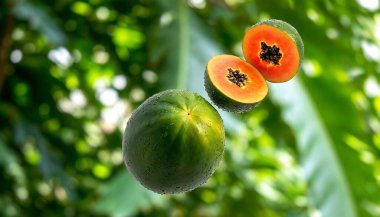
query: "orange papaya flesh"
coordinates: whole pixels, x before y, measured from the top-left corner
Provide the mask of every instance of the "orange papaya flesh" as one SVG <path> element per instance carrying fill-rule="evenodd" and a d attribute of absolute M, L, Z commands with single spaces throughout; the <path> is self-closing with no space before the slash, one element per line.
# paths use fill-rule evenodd
<path fill-rule="evenodd" d="M 303 42 L 296 29 L 286 22 L 278 20 L 268 20 L 259 23 L 247 30 L 244 37 L 242 46 L 243 52 L 247 62 L 251 64 L 258 69 L 265 79 L 271 82 L 278 83 L 287 81 L 294 77 L 298 71 L 303 58 Z"/>

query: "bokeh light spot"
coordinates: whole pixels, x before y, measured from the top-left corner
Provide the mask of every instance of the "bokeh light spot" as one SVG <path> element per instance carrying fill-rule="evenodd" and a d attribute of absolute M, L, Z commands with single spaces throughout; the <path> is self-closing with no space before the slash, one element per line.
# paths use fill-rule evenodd
<path fill-rule="evenodd" d="M 379 9 L 379 0 L 357 0 L 358 4 L 362 7 L 370 11 L 374 11 L 378 9 Z"/>
<path fill-rule="evenodd" d="M 25 35 L 25 33 L 22 29 L 18 28 L 15 28 L 12 33 L 12 36 L 13 40 L 20 40 L 24 39 Z"/>
<path fill-rule="evenodd" d="M 143 89 L 139 88 L 134 88 L 131 92 L 131 97 L 134 101 L 139 102 L 145 99 L 145 93 Z"/>
<path fill-rule="evenodd" d="M 200 9 L 202 9 L 206 7 L 206 3 L 205 0 L 188 0 L 188 2 L 189 6 Z"/>
<path fill-rule="evenodd" d="M 86 16 L 90 14 L 92 10 L 90 5 L 84 2 L 78 1 L 76 1 L 72 6 L 72 10 L 73 12 L 78 14 L 81 15 Z"/>
<path fill-rule="evenodd" d="M 158 78 L 157 74 L 150 70 L 145 70 L 142 75 L 145 81 L 147 81 L 149 83 L 155 83 L 158 79 Z"/>
<path fill-rule="evenodd" d="M 81 90 L 77 89 L 71 92 L 69 98 L 72 104 L 75 108 L 82 108 L 86 106 L 87 102 L 87 100 L 84 94 Z"/>
<path fill-rule="evenodd" d="M 372 97 L 376 97 L 380 96 L 380 86 L 375 77 L 371 77 L 367 78 L 364 84 L 364 90 L 367 96 Z"/>
<path fill-rule="evenodd" d="M 92 60 L 96 63 L 100 64 L 104 64 L 108 62 L 109 61 L 109 57 L 110 57 L 108 53 L 105 51 L 99 50 L 101 51 L 96 51 L 93 56 Z"/>
<path fill-rule="evenodd" d="M 61 67 L 61 68 L 65 69 L 72 65 L 74 61 L 73 57 L 72 56 L 67 49 L 63 47 L 59 47 L 59 48 L 52 50 L 48 53 L 48 56 L 50 60 L 57 64 L 57 66 Z"/>
<path fill-rule="evenodd" d="M 102 179 L 108 178 L 110 174 L 111 173 L 110 168 L 103 164 L 97 164 L 94 166 L 92 171 L 95 176 Z"/>
<path fill-rule="evenodd" d="M 54 190 L 54 194 L 57 199 L 61 201 L 63 201 L 67 199 L 67 195 L 66 190 L 62 187 L 58 186 L 60 187 L 56 187 Z"/>
<path fill-rule="evenodd" d="M 371 60 L 376 61 L 380 59 L 380 48 L 375 44 L 371 43 L 367 41 L 362 41 L 361 44 L 361 46 L 363 50 L 364 54 L 368 60 Z"/>
<path fill-rule="evenodd" d="M 50 186 L 47 183 L 43 182 L 41 183 L 39 183 L 37 187 L 38 192 L 42 195 L 45 196 L 49 195 L 50 194 L 52 190 Z"/>
<path fill-rule="evenodd" d="M 211 203 L 215 201 L 216 197 L 216 195 L 213 191 L 207 190 L 206 190 L 202 192 L 201 196 L 203 201 L 207 203 Z"/>
<path fill-rule="evenodd" d="M 28 197 L 28 192 L 26 188 L 24 187 L 20 187 L 16 188 L 16 193 L 17 197 L 21 200 L 26 200 Z"/>
<path fill-rule="evenodd" d="M 168 25 L 173 21 L 173 17 L 172 13 L 168 12 L 166 12 L 162 14 L 160 18 L 160 25 L 164 26 Z"/>
<path fill-rule="evenodd" d="M 17 50 L 14 50 L 11 52 L 10 59 L 12 63 L 18 63 L 22 60 L 23 56 L 23 52 L 22 54 L 21 50 L 15 49 Z"/>
<path fill-rule="evenodd" d="M 111 88 L 105 88 L 101 90 L 97 97 L 98 97 L 99 101 L 105 106 L 111 106 L 115 104 L 119 99 L 118 92 Z"/>
<path fill-rule="evenodd" d="M 98 19 L 103 21 L 108 19 L 108 18 L 110 14 L 109 9 L 106 7 L 103 6 L 99 7 L 96 11 L 96 16 Z"/>
<path fill-rule="evenodd" d="M 113 83 L 113 87 L 117 89 L 118 90 L 123 90 L 127 85 L 127 80 L 125 76 L 123 75 L 119 75 L 115 76 L 112 83 Z"/>

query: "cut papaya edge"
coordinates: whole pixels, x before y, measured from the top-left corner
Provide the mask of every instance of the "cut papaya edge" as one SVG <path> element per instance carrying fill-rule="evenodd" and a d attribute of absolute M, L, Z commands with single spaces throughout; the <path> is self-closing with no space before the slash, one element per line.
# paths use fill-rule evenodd
<path fill-rule="evenodd" d="M 296 29 L 285 21 L 270 19 L 258 23 L 249 28 L 245 33 L 242 45 L 243 54 L 247 62 L 254 66 L 263 76 L 267 80 L 274 83 L 284 82 L 289 80 L 294 77 L 299 70 L 304 56 L 304 46 L 301 38 Z"/>
<path fill-rule="evenodd" d="M 205 83 L 205 88 L 210 98 L 215 105 L 222 109 L 227 111 L 240 113 L 249 111 L 258 105 L 266 96 L 268 92 L 268 87 L 266 81 L 254 67 L 237 56 L 222 54 L 221 55 L 217 55 L 210 59 L 206 67 L 204 77 Z"/>

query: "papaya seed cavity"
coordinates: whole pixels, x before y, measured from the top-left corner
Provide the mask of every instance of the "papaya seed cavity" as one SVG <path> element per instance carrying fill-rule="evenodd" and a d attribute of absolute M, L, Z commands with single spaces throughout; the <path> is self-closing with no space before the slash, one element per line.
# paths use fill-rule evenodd
<path fill-rule="evenodd" d="M 266 44 L 265 42 L 261 42 L 261 50 L 259 55 L 261 60 L 269 62 L 275 65 L 279 65 L 279 62 L 282 57 L 282 53 L 280 52 L 280 48 L 275 45 L 271 46 Z"/>
<path fill-rule="evenodd" d="M 228 72 L 227 76 L 226 76 L 231 83 L 233 83 L 239 87 L 246 86 L 246 82 L 248 81 L 247 75 L 241 72 L 237 69 L 238 70 L 234 70 L 230 68 L 228 68 Z"/>

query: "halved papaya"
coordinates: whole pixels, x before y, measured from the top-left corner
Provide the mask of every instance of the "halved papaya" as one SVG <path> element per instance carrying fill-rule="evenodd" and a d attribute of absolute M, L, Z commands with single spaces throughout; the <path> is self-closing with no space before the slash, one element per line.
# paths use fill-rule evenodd
<path fill-rule="evenodd" d="M 216 55 L 208 62 L 205 73 L 205 87 L 211 100 L 219 107 L 227 111 L 234 112 L 245 112 L 255 107 L 258 103 L 264 99 L 268 92 L 268 87 L 265 80 L 259 72 L 254 67 L 238 57 L 231 55 L 224 55 Z"/>
<path fill-rule="evenodd" d="M 260 72 L 266 80 L 276 83 L 284 82 L 289 80 L 295 76 L 303 59 L 304 49 L 302 40 L 299 34 L 295 28 L 286 22 L 279 20 L 271 19 L 256 24 L 246 31 L 243 41 L 242 50 L 247 62 L 251 64 L 260 71 Z"/>

